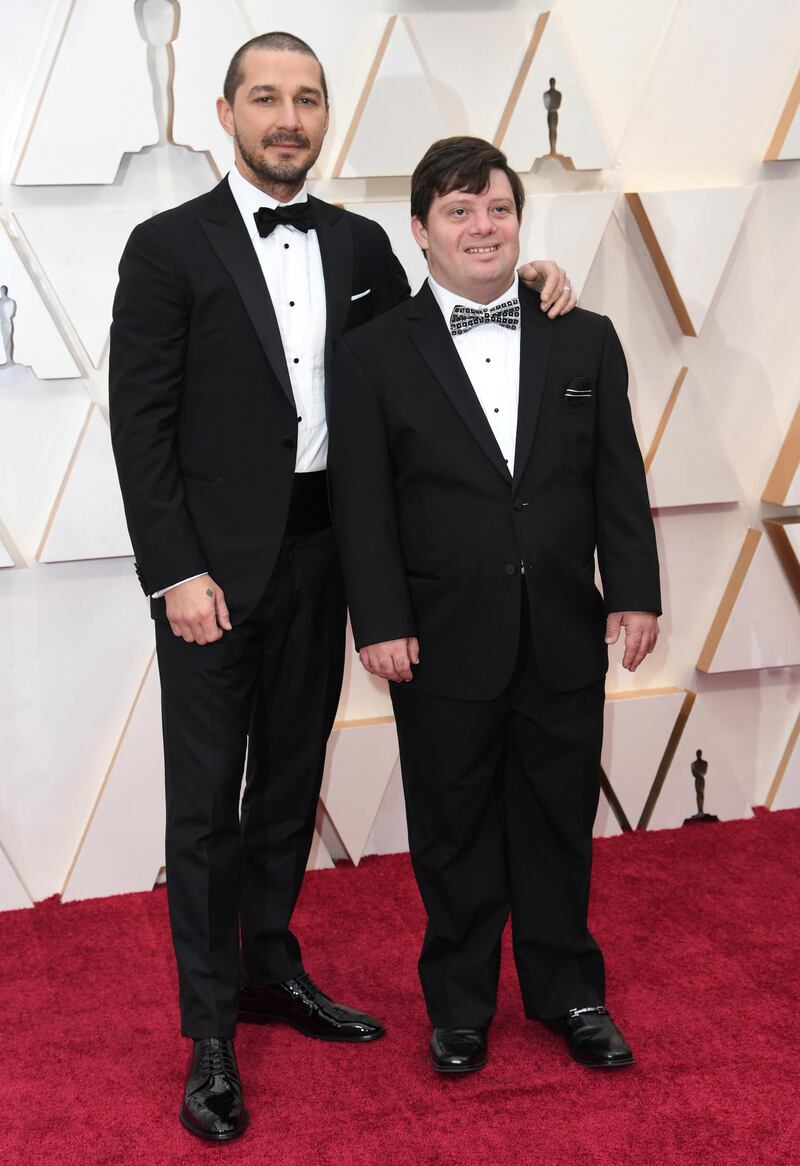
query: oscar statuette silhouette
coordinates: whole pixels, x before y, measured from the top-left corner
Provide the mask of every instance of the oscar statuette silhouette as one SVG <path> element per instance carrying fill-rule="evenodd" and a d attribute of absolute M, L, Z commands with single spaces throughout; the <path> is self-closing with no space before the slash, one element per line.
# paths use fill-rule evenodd
<path fill-rule="evenodd" d="M 698 749 L 696 753 L 696 759 L 692 763 L 690 768 L 694 779 L 695 791 L 697 806 L 697 813 L 684 820 L 683 825 L 712 822 L 718 822 L 719 818 L 715 815 L 704 812 L 705 780 L 708 769 L 708 761 L 703 758 L 702 750 Z"/>

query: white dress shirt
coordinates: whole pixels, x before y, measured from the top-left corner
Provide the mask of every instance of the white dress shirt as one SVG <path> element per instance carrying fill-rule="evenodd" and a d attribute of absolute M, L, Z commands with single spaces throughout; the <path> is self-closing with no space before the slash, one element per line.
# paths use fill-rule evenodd
<path fill-rule="evenodd" d="M 228 175 L 230 189 L 248 232 L 264 276 L 278 323 L 297 412 L 298 428 L 295 473 L 319 471 L 326 469 L 328 438 L 325 409 L 324 354 L 326 327 L 326 302 L 323 268 L 316 230 L 305 233 L 291 226 L 279 224 L 266 239 L 259 236 L 254 216 L 261 206 L 275 208 L 282 204 L 247 181 L 234 165 Z M 305 184 L 289 203 L 305 202 L 308 198 Z M 180 582 L 153 594 L 153 598 L 161 597 Z"/>
<path fill-rule="evenodd" d="M 513 476 L 518 413 L 521 328 L 513 330 L 494 323 L 478 324 L 467 332 L 451 337 L 456 349 L 510 471 Z M 456 304 L 479 309 L 495 306 L 518 295 L 518 279 L 516 275 L 512 284 L 502 296 L 486 305 L 474 302 L 453 293 L 440 285 L 429 275 L 428 282 L 448 326 L 452 310 Z"/>

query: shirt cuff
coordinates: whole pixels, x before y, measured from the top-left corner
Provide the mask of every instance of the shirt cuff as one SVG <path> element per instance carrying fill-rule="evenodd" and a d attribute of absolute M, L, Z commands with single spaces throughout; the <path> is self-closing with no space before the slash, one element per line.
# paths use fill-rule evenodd
<path fill-rule="evenodd" d="M 180 581 L 154 593 L 149 597 L 152 599 L 157 599 L 163 597 L 167 592 L 184 583 L 200 577 L 208 572 L 203 572 Z"/>

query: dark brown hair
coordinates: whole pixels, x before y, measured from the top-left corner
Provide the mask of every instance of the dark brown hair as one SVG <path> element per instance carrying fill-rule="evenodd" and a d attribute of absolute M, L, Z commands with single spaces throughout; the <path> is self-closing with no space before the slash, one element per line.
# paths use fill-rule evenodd
<path fill-rule="evenodd" d="M 479 195 L 489 184 L 492 169 L 498 169 L 506 173 L 511 187 L 519 219 L 525 200 L 525 193 L 518 175 L 509 165 L 503 152 L 485 140 L 468 136 L 456 136 L 433 142 L 415 169 L 411 183 L 411 213 L 425 225 L 428 213 L 434 198 L 459 190 Z"/>
<path fill-rule="evenodd" d="M 316 60 L 320 68 L 321 86 L 326 105 L 329 104 L 327 84 L 323 67 L 315 53 L 306 42 L 290 33 L 275 31 L 256 36 L 241 46 L 232 57 L 226 73 L 223 88 L 223 95 L 229 106 L 233 104 L 236 91 L 243 80 L 242 60 L 250 49 L 273 51 L 289 51 L 311 56 Z"/>

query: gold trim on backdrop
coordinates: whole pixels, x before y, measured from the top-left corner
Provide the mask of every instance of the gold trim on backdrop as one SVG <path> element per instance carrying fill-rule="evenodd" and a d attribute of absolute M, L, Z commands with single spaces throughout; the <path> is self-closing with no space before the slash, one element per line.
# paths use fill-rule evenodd
<path fill-rule="evenodd" d="M 679 372 L 647 454 L 644 459 L 645 474 L 649 472 L 664 434 L 677 402 L 682 387 L 688 371 L 688 366 L 683 366 Z"/>
<path fill-rule="evenodd" d="M 155 659 L 155 648 L 150 653 L 148 661 L 111 758 L 104 774 L 102 781 L 85 826 L 62 885 L 60 895 L 64 895 L 71 879 L 107 785 L 125 739 Z"/>
<path fill-rule="evenodd" d="M 672 763 L 697 696 L 696 692 L 689 690 L 685 690 L 685 696 L 674 725 L 636 828 L 641 829 L 647 828 L 654 809 Z"/>
<path fill-rule="evenodd" d="M 674 686 L 662 687 L 615 692 L 606 694 L 605 698 L 606 702 L 642 697 L 672 695 L 685 691 L 682 688 Z"/>
<path fill-rule="evenodd" d="M 73 14 L 75 6 L 75 0 L 65 0 L 67 10 L 64 15 L 63 24 L 35 108 L 34 113 L 26 133 L 24 142 L 19 152 L 12 176 L 12 184 L 17 184 L 18 176 L 26 155 L 47 93 L 52 79 L 52 75 L 61 52 L 62 48 Z"/>
<path fill-rule="evenodd" d="M 740 552 L 698 658 L 696 666 L 700 671 L 709 672 L 716 652 L 742 587 L 744 580 L 752 562 L 763 533 L 755 528 L 750 528 L 746 533 Z"/>
<path fill-rule="evenodd" d="M 365 109 L 368 100 L 398 18 L 396 14 L 390 17 L 385 28 L 375 57 L 367 78 L 338 157 L 332 172 L 332 177 L 336 178 L 341 177 L 341 171 L 344 165 Z"/>
<path fill-rule="evenodd" d="M 394 723 L 394 717 L 390 715 L 383 716 L 338 720 L 334 722 L 333 731 L 338 731 L 344 729 L 367 727 Z"/>
<path fill-rule="evenodd" d="M 626 199 L 656 269 L 683 334 L 692 338 L 697 336 L 688 312 L 645 209 L 640 194 L 626 191 Z"/>
<path fill-rule="evenodd" d="M 780 450 L 771 474 L 762 494 L 762 500 L 781 506 L 785 504 L 786 496 L 800 465 L 800 406 L 798 406 Z"/>
<path fill-rule="evenodd" d="M 798 715 L 786 746 L 776 770 L 774 778 L 765 802 L 766 807 L 771 809 L 777 794 L 800 735 L 800 715 Z"/>
<path fill-rule="evenodd" d="M 778 558 L 796 597 L 800 603 L 800 563 L 790 540 L 786 532 L 786 527 L 800 524 L 800 517 L 764 519 L 764 525 L 766 532 L 770 538 Z"/>
<path fill-rule="evenodd" d="M 500 147 L 509 125 L 536 52 L 538 48 L 551 12 L 544 12 L 538 16 L 532 36 L 502 115 L 496 132 L 493 139 L 493 144 Z"/>
<path fill-rule="evenodd" d="M 623 832 L 632 832 L 633 828 L 617 796 L 603 767 L 601 765 L 600 770 L 600 780 L 601 788 L 606 797 L 612 812 L 618 824 Z"/>
<path fill-rule="evenodd" d="M 792 89 L 764 157 L 764 161 L 779 161 L 782 148 L 789 130 L 800 106 L 800 70 L 798 70 Z"/>
<path fill-rule="evenodd" d="M 58 491 L 50 512 L 40 543 L 35 553 L 35 559 L 39 561 L 51 532 L 53 524 L 78 457 L 94 411 L 96 407 L 96 402 L 92 401 L 88 404 L 87 413 Z"/>

